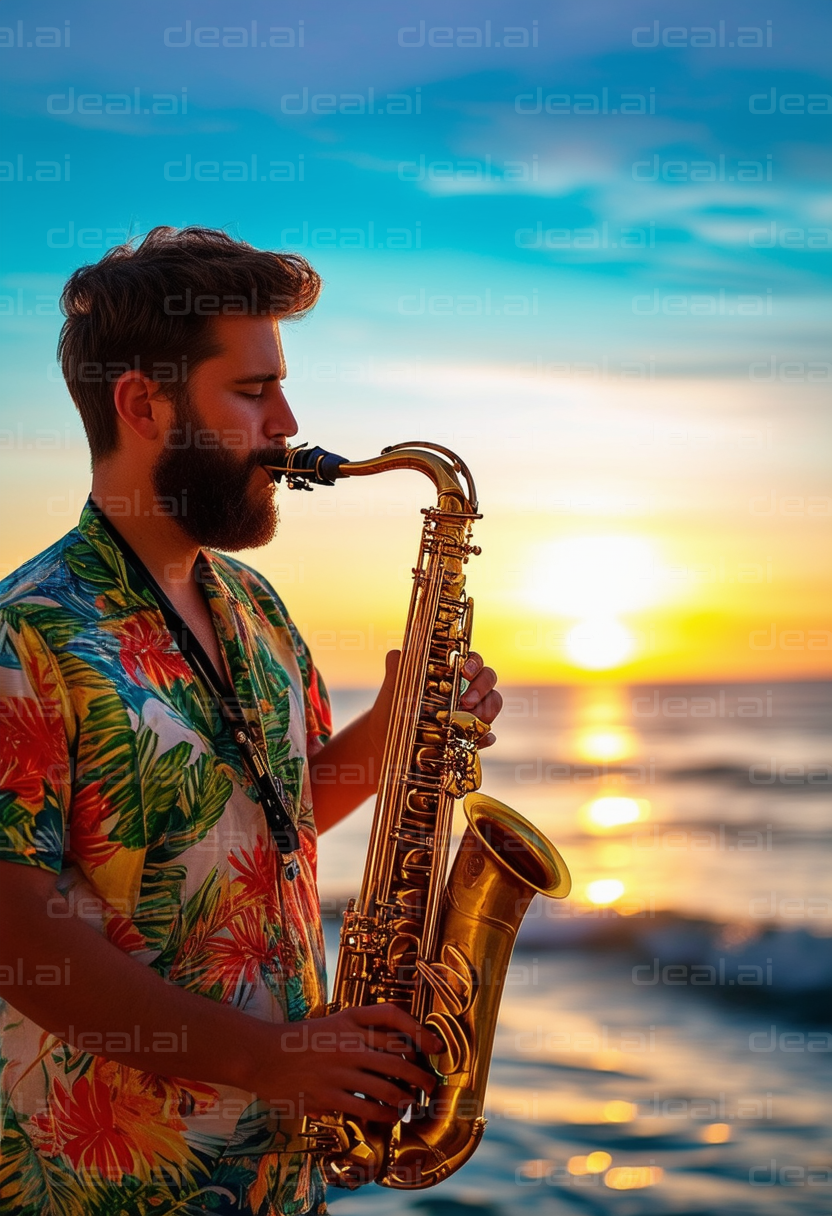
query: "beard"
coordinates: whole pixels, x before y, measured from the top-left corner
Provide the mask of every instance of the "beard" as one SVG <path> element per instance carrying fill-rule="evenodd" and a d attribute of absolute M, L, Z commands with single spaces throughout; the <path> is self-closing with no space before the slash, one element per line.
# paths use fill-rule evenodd
<path fill-rule="evenodd" d="M 175 433 L 187 437 L 184 446 L 167 446 L 152 470 L 152 480 L 157 499 L 182 505 L 175 518 L 182 530 L 201 546 L 231 551 L 260 547 L 272 540 L 276 532 L 279 518 L 273 485 L 267 485 L 260 477 L 253 482 L 257 470 L 275 456 L 277 448 L 265 448 L 242 457 L 227 448 L 194 446 L 191 438 L 198 433 L 217 434 L 205 425 L 196 408 L 187 395 L 175 405 Z"/>

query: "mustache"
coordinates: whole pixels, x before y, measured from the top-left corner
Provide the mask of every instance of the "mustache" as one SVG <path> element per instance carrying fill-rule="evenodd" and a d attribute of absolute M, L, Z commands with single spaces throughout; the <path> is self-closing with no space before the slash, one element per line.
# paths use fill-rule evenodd
<path fill-rule="evenodd" d="M 288 445 L 282 444 L 268 448 L 260 449 L 249 454 L 246 459 L 246 463 L 247 471 L 252 472 L 257 468 L 270 465 L 277 462 L 283 455 L 287 451 Z"/>

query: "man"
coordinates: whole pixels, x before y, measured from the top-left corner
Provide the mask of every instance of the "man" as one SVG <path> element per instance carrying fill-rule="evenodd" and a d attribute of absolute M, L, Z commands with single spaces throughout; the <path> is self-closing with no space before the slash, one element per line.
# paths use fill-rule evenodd
<path fill-rule="evenodd" d="M 372 786 L 315 781 L 315 765 L 365 764 L 382 750 L 398 658 L 389 654 L 385 681 L 372 709 L 333 738 L 324 686 L 277 593 L 249 567 L 216 552 L 266 544 L 275 532 L 274 484 L 263 466 L 298 430 L 280 384 L 286 374 L 277 321 L 309 310 L 321 290 L 319 277 L 302 257 L 261 251 L 213 230 L 156 228 L 137 247 L 123 246 L 70 277 L 60 349 L 65 379 L 84 423 L 92 454 L 92 492 L 77 528 L 0 584 L 0 970 L 3 1122 L 0 1211 L 25 1216 L 204 1211 L 265 1214 L 325 1211 L 323 1178 L 308 1156 L 281 1150 L 302 1115 L 336 1111 L 393 1122 L 431 1081 L 415 1054 L 439 1046 L 412 1018 L 390 1005 L 320 1016 L 326 998 L 323 946 L 315 880 L 316 833 L 328 829 L 374 791 Z M 472 656 L 466 705 L 488 723 L 500 712 L 494 673 Z"/>

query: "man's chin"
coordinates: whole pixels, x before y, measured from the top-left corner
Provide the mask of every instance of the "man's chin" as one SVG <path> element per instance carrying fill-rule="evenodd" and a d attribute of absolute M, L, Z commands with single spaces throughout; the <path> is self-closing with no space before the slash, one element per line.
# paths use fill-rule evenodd
<path fill-rule="evenodd" d="M 212 454 L 206 454 L 199 469 L 195 468 L 193 459 L 183 464 L 180 453 L 174 452 L 161 461 L 155 472 L 154 487 L 158 495 L 187 495 L 188 509 L 178 521 L 184 532 L 201 547 L 221 549 L 233 552 L 265 545 L 274 537 L 277 527 L 276 484 L 262 464 L 245 469 L 229 459 L 208 459 Z"/>
<path fill-rule="evenodd" d="M 187 520 L 180 521 L 187 534 L 201 547 L 235 552 L 259 548 L 269 543 L 275 536 L 278 524 L 278 511 L 271 495 L 253 500 L 249 496 L 244 508 L 230 508 L 222 520 L 200 518 L 191 514 Z"/>
<path fill-rule="evenodd" d="M 237 527 L 229 528 L 229 534 L 216 547 L 235 552 L 246 549 L 254 549 L 262 547 L 269 543 L 275 536 L 278 524 L 278 512 L 271 487 L 261 498 L 260 494 L 247 512 L 245 522 L 239 521 Z"/>
<path fill-rule="evenodd" d="M 268 544 L 275 536 L 277 529 L 277 518 L 257 520 L 251 527 L 231 531 L 218 536 L 211 542 L 210 547 L 232 552 L 238 552 L 251 549 L 258 549 Z"/>

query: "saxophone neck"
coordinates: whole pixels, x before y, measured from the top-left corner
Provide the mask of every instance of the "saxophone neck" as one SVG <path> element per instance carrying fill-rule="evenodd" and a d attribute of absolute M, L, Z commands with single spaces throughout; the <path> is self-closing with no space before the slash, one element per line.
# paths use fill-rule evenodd
<path fill-rule="evenodd" d="M 478 518 L 476 491 L 471 473 L 461 458 L 447 448 L 423 441 L 412 441 L 387 447 L 377 456 L 361 461 L 351 461 L 318 447 L 309 448 L 305 445 L 286 449 L 279 460 L 266 466 L 278 482 L 285 477 L 289 489 L 311 489 L 313 485 L 333 485 L 336 479 L 355 476 L 368 476 L 393 470 L 410 469 L 420 472 L 431 480 L 437 491 L 440 510 Z"/>
<path fill-rule="evenodd" d="M 391 470 L 408 469 L 420 472 L 431 480 L 436 488 L 442 509 L 450 510 L 454 513 L 476 515 L 478 506 L 473 479 L 466 465 L 455 453 L 441 446 L 419 441 L 413 441 L 386 447 L 379 456 L 356 462 L 348 462 L 340 467 L 341 476 L 364 476 Z M 460 479 L 460 473 L 465 480 L 465 488 Z"/>

